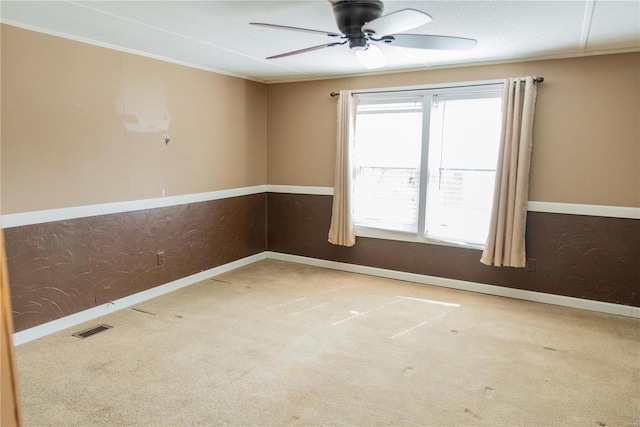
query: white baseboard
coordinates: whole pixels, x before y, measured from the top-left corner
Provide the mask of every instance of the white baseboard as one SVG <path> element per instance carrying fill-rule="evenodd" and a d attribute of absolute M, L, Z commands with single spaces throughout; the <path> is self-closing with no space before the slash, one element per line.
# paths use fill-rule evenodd
<path fill-rule="evenodd" d="M 550 304 L 636 318 L 640 318 L 640 308 L 622 305 L 543 293 L 438 277 L 338 262 L 281 253 L 267 251 L 204 271 L 112 302 L 77 313 L 25 330 L 13 334 L 13 343 L 17 346 L 59 331 L 70 328 L 105 315 L 194 284 L 207 279 L 265 259 L 272 259 L 344 271 L 449 288 L 523 300 Z"/>
<path fill-rule="evenodd" d="M 266 251 L 258 254 L 241 259 L 170 282 L 108 303 L 54 320 L 41 325 L 18 332 L 13 334 L 13 344 L 17 346 L 59 331 L 72 327 L 108 314 L 140 303 L 213 277 L 266 258 Z"/>
<path fill-rule="evenodd" d="M 636 318 L 640 318 L 640 308 L 636 307 L 590 300 L 511 288 L 432 276 L 404 272 L 325 260 L 273 252 L 266 252 L 266 258 L 315 266 L 337 270 L 412 282 L 474 292 L 523 300 L 550 304 Z"/>

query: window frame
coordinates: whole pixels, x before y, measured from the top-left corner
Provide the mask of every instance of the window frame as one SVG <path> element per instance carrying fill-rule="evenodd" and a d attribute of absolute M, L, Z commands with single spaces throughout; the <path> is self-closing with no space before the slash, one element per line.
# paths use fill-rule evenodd
<path fill-rule="evenodd" d="M 411 87 L 400 87 L 384 89 L 374 89 L 354 92 L 354 96 L 358 105 L 363 104 L 380 102 L 386 100 L 411 99 L 422 98 L 422 108 L 423 112 L 420 169 L 420 178 L 417 233 L 383 229 L 360 225 L 354 225 L 355 236 L 390 240 L 412 242 L 483 250 L 486 244 L 480 244 L 439 239 L 425 235 L 428 178 L 429 151 L 432 104 L 435 96 L 439 95 L 448 99 L 470 99 L 503 97 L 504 80 L 493 80 L 491 81 L 467 82 L 439 85 L 434 85 Z M 355 178 L 355 167 L 352 172 Z M 352 186 L 352 195 L 354 190 Z"/>

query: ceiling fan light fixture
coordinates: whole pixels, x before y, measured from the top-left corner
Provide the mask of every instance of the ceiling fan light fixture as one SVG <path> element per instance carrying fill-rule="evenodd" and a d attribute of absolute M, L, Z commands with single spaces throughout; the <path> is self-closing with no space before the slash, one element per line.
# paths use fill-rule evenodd
<path fill-rule="evenodd" d="M 387 65 L 387 61 L 386 57 L 382 51 L 378 46 L 373 44 L 369 44 L 368 48 L 364 50 L 356 50 L 356 56 L 361 64 L 368 69 L 375 69 L 383 67 Z"/>
<path fill-rule="evenodd" d="M 329 0 L 332 5 L 336 23 L 341 33 L 322 31 L 304 28 L 262 23 L 250 23 L 254 25 L 292 31 L 320 34 L 340 39 L 340 41 L 319 45 L 271 56 L 266 59 L 276 59 L 347 44 L 350 49 L 356 51 L 356 55 L 360 62 L 368 69 L 375 69 L 387 65 L 387 60 L 382 50 L 375 43 L 385 44 L 393 47 L 421 49 L 438 50 L 464 50 L 473 48 L 478 42 L 474 39 L 457 37 L 421 34 L 404 34 L 405 31 L 424 25 L 432 20 L 430 15 L 419 10 L 406 8 L 382 16 L 384 6 L 381 0 Z"/>

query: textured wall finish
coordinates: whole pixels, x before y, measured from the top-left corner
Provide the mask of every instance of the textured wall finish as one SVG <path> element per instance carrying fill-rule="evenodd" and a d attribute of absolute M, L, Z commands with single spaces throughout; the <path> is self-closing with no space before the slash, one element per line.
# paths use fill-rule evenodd
<path fill-rule="evenodd" d="M 519 269 L 490 267 L 479 263 L 480 251 L 446 246 L 365 238 L 359 238 L 353 249 L 327 244 L 332 196 L 265 193 L 212 201 L 9 228 L 5 230 L 15 328 L 19 331 L 155 287 L 189 275 L 267 250 L 374 267 L 634 306 L 640 306 L 640 220 L 530 212 L 528 219 L 527 249 L 529 258 L 536 259 L 537 267 L 535 273 Z M 158 266 L 159 253 L 164 262 Z"/>
<path fill-rule="evenodd" d="M 265 194 L 252 195 L 170 207 L 76 219 L 5 229 L 6 242 L 13 311 L 16 332 L 167 283 L 180 278 L 264 251 L 266 244 L 266 211 Z"/>
<path fill-rule="evenodd" d="M 478 262 L 482 251 L 437 245 L 376 239 L 358 237 L 355 247 L 349 248 L 332 245 L 326 241 L 330 222 L 332 196 L 267 193 L 268 249 L 272 251 L 361 265 L 547 293 L 640 307 L 640 220 L 529 212 L 527 224 L 527 258 L 536 260 L 536 272 L 527 272 L 523 269 L 489 267 Z"/>

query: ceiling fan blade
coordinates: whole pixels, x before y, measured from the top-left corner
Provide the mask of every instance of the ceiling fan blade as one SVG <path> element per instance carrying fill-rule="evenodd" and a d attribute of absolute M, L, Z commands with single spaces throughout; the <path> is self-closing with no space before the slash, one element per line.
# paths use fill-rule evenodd
<path fill-rule="evenodd" d="M 379 37 L 407 31 L 428 23 L 432 20 L 431 16 L 421 11 L 413 9 L 404 9 L 386 15 L 371 21 L 362 26 L 362 32 L 374 32 Z"/>
<path fill-rule="evenodd" d="M 383 40 L 393 46 L 402 47 L 423 49 L 444 50 L 467 50 L 477 46 L 477 40 L 474 39 L 455 37 L 432 35 L 404 34 L 392 34 L 393 41 Z"/>
<path fill-rule="evenodd" d="M 320 45 L 299 50 L 289 52 L 281 54 L 268 57 L 265 59 L 275 59 L 295 55 L 316 50 L 322 49 L 344 44 L 347 42 L 346 40 L 342 42 L 337 42 L 326 44 Z"/>
<path fill-rule="evenodd" d="M 250 23 L 250 25 L 259 26 L 270 28 L 285 30 L 304 32 L 318 34 L 320 34 L 331 37 L 342 37 L 344 35 L 336 33 L 310 29 L 295 27 L 286 26 L 264 23 Z"/>

